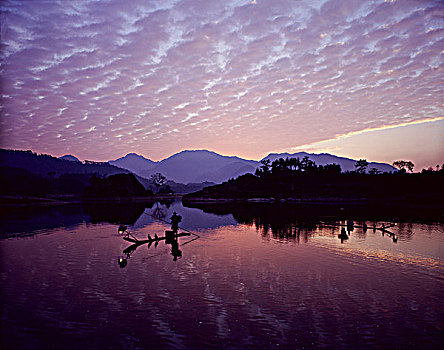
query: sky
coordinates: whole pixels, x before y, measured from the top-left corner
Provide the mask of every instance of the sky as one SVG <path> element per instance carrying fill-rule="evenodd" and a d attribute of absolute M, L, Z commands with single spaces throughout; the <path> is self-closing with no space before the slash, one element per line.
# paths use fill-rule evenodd
<path fill-rule="evenodd" d="M 272 152 L 326 152 L 342 156 L 388 162 L 401 159 L 412 160 L 418 169 L 444 163 L 444 81 L 443 68 L 444 46 L 444 2 L 423 0 L 238 0 L 234 1 L 188 0 L 161 1 L 139 0 L 32 0 L 12 1 L 4 0 L 0 3 L 1 37 L 0 57 L 1 79 L 0 143 L 2 148 L 30 150 L 57 156 L 72 154 L 81 159 L 107 161 L 134 152 L 153 160 L 161 160 L 184 149 L 208 149 L 224 155 L 235 155 L 249 159 L 260 159 Z"/>

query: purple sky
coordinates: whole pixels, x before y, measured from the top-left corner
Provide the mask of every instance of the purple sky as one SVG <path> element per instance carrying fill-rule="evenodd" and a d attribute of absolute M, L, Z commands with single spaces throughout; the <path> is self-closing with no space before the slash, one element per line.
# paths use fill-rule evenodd
<path fill-rule="evenodd" d="M 1 144 L 3 148 L 27 149 L 55 155 L 74 154 L 81 159 L 111 160 L 133 151 L 153 160 L 159 160 L 184 149 L 208 149 L 223 154 L 259 159 L 271 152 L 307 150 L 389 162 L 399 159 L 410 159 L 420 167 L 444 162 L 443 64 L 444 48 L 444 5 L 443 1 L 411 0 L 384 1 L 330 0 L 209 1 L 204 0 L 151 1 L 147 0 L 5 1 L 1 2 Z"/>

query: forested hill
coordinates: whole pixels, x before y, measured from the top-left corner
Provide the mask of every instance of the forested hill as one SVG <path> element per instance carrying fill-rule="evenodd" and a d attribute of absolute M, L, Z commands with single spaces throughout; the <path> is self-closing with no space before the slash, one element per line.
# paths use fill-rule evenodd
<path fill-rule="evenodd" d="M 333 202 L 338 201 L 377 201 L 392 202 L 416 205 L 427 205 L 444 207 L 444 174 L 444 170 L 410 174 L 402 172 L 377 174 L 354 173 L 342 173 L 333 166 L 304 172 L 298 171 L 277 171 L 270 173 L 262 173 L 258 170 L 257 175 L 247 174 L 221 184 L 209 187 L 197 192 L 184 196 L 182 201 L 233 200 L 268 200 Z"/>
<path fill-rule="evenodd" d="M 107 162 L 73 161 L 71 157 L 58 158 L 44 154 L 38 154 L 31 151 L 23 151 L 0 149 L 0 182 L 2 185 L 0 189 L 0 194 L 7 195 L 29 195 L 40 196 L 73 194 L 80 197 L 84 190 L 90 183 L 91 176 L 107 177 L 111 175 L 124 173 L 129 174 L 129 170 L 112 165 Z M 214 183 L 193 183 L 186 185 L 170 181 L 165 182 L 174 193 L 187 193 L 195 191 Z M 153 184 L 151 180 L 136 176 L 137 180 L 147 189 L 154 188 Z"/>
<path fill-rule="evenodd" d="M 90 174 L 107 175 L 119 173 L 128 173 L 129 171 L 109 164 L 106 162 L 93 162 L 89 161 L 81 162 L 76 162 L 58 158 L 44 154 L 38 154 L 31 151 L 23 151 L 0 149 L 0 163 L 1 167 L 18 168 L 26 170 L 34 174 L 39 174 L 45 176 L 49 175 L 58 176 L 62 174 Z"/>
<path fill-rule="evenodd" d="M 106 176 L 121 173 L 129 173 L 128 171 L 105 163 L 87 162 L 77 162 L 56 158 L 49 155 L 39 154 L 29 151 L 20 151 L 0 149 L 0 180 L 1 186 L 0 195 L 46 196 L 51 195 L 68 195 L 79 197 L 82 195 L 83 191 L 90 183 L 90 179 L 93 175 L 100 176 Z"/>

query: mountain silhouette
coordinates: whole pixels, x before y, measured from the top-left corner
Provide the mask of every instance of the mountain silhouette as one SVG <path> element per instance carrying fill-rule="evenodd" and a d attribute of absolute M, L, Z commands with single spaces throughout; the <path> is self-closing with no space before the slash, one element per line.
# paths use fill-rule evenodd
<path fill-rule="evenodd" d="M 142 177 L 149 178 L 156 173 L 162 173 L 169 180 L 185 184 L 192 183 L 212 182 L 217 183 L 222 182 L 230 178 L 236 177 L 247 172 L 254 172 L 259 163 L 256 161 L 247 160 L 237 157 L 233 157 L 223 156 L 211 151 L 203 150 L 186 150 L 173 155 L 159 162 L 154 162 L 141 156 L 134 154 L 129 154 L 126 156 L 108 163 L 131 171 Z"/>
<path fill-rule="evenodd" d="M 30 151 L 17 151 L 0 149 L 1 166 L 5 167 L 26 169 L 32 173 L 47 176 L 50 172 L 55 176 L 68 173 L 75 174 L 95 173 L 101 175 L 109 175 L 117 173 L 133 172 L 144 185 L 149 189 L 151 174 L 161 173 L 170 181 L 169 185 L 175 192 L 184 193 L 202 186 L 203 182 L 220 183 L 247 173 L 253 173 L 262 163 L 254 160 L 248 160 L 233 156 L 224 156 L 208 150 L 189 150 L 180 152 L 158 162 L 153 161 L 142 156 L 132 153 L 110 162 L 73 161 L 77 157 L 66 155 L 62 159 L 46 155 L 39 155 Z M 317 164 L 322 165 L 335 163 L 341 166 L 342 171 L 350 171 L 355 169 L 356 160 L 340 157 L 325 153 L 321 154 L 312 154 L 304 152 L 292 153 L 294 154 L 284 153 L 277 154 L 273 153 L 264 158 L 272 161 L 279 158 L 302 158 L 306 156 Z M 375 168 L 381 172 L 397 171 L 391 165 L 380 163 L 369 163 L 367 170 Z M 182 184 L 191 184 L 187 186 Z"/>
<path fill-rule="evenodd" d="M 211 151 L 203 150 L 188 151 L 188 150 L 176 154 L 158 163 L 156 167 L 150 171 L 144 172 L 145 178 L 154 172 L 160 172 L 169 179 L 178 182 L 186 183 L 193 182 L 193 183 L 207 181 L 218 183 L 230 178 L 235 177 L 241 167 L 249 165 L 252 173 L 255 169 L 258 162 L 245 160 L 237 157 L 231 157 L 223 156 Z"/>
<path fill-rule="evenodd" d="M 216 183 L 220 183 L 247 173 L 254 173 L 255 169 L 261 165 L 259 161 L 249 160 L 231 156 L 223 156 L 214 152 L 206 150 L 186 150 L 173 155 L 159 162 L 155 162 L 133 153 L 128 154 L 124 157 L 108 162 L 111 164 L 129 170 L 142 177 L 149 178 L 156 173 L 162 173 L 167 179 L 180 183 L 201 183 L 207 181 Z M 341 166 L 342 171 L 350 171 L 355 170 L 355 166 L 356 160 L 324 153 L 320 154 L 312 154 L 304 152 L 292 153 L 273 153 L 264 158 L 272 161 L 279 158 L 302 158 L 306 156 L 317 164 L 322 165 L 335 163 Z M 375 168 L 381 172 L 389 172 L 397 170 L 388 164 L 371 162 L 367 169 Z"/>
<path fill-rule="evenodd" d="M 30 151 L 24 151 L 0 149 L 0 161 L 1 173 L 3 181 L 3 193 L 16 193 L 23 192 L 37 194 L 44 194 L 47 189 L 46 182 L 56 180 L 63 184 L 63 194 L 68 190 L 79 192 L 89 183 L 89 178 L 94 175 L 103 176 L 131 172 L 135 173 L 137 180 L 147 189 L 155 188 L 152 181 L 141 176 L 135 171 L 131 170 L 132 161 L 136 162 L 134 167 L 137 171 L 137 166 L 141 167 L 145 170 L 145 163 L 148 168 L 156 163 L 133 153 L 120 159 L 124 161 L 124 166 L 120 167 L 116 166 L 119 160 L 113 162 L 114 166 L 108 162 L 74 161 L 74 156 L 67 155 L 62 158 L 58 158 L 45 154 L 40 154 Z M 197 191 L 206 186 L 214 185 L 216 183 L 202 181 L 186 184 L 174 182 L 169 179 L 166 184 L 176 193 L 188 193 Z M 61 189 L 55 189 L 61 191 Z"/>
<path fill-rule="evenodd" d="M 138 175 L 143 177 L 142 172 L 147 171 L 155 167 L 157 163 L 140 155 L 134 153 L 130 153 L 125 156 L 117 159 L 113 161 L 109 161 L 109 164 L 128 170 Z"/>
<path fill-rule="evenodd" d="M 57 158 L 46 154 L 38 154 L 31 151 L 24 151 L 0 149 L 0 163 L 2 167 L 17 168 L 24 169 L 34 174 L 40 174 L 45 176 L 51 173 L 55 176 L 68 173 L 75 174 L 87 174 L 109 175 L 119 173 L 127 173 L 128 171 L 109 164 L 106 162 L 97 162 L 85 161 L 84 163 L 80 162 Z"/>

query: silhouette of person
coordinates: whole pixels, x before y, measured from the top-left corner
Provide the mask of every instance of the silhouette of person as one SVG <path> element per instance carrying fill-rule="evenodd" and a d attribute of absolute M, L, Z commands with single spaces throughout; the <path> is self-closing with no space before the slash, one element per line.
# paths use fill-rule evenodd
<path fill-rule="evenodd" d="M 176 214 L 176 212 L 173 212 L 173 214 L 170 219 L 171 221 L 171 229 L 176 235 L 179 228 L 179 222 L 181 222 L 182 218 L 181 216 Z"/>

